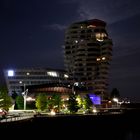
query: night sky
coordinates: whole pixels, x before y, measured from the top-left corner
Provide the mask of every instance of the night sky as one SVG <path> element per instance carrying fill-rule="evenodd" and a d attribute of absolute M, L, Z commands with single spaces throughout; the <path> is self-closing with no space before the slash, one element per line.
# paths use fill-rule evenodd
<path fill-rule="evenodd" d="M 7 68 L 11 68 L 38 67 L 44 67 L 53 68 L 64 69 L 63 56 L 63 51 L 62 47 L 64 44 L 64 36 L 65 30 L 71 23 L 83 20 L 92 19 L 96 18 L 103 20 L 107 23 L 107 31 L 110 37 L 113 41 L 113 56 L 111 65 L 109 81 L 110 81 L 110 92 L 114 88 L 118 88 L 122 97 L 127 97 L 134 101 L 140 101 L 140 1 L 138 0 L 71 0 L 0 0 L 0 74 L 1 78 L 0 83 L 3 84 L 3 69 Z"/>

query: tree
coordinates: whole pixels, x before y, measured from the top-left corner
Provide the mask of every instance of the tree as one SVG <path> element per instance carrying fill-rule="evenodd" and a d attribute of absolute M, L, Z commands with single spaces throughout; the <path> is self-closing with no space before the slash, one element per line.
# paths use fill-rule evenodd
<path fill-rule="evenodd" d="M 84 109 L 89 110 L 92 106 L 93 104 L 88 94 L 86 94 L 86 96 L 83 101 L 83 105 Z"/>
<path fill-rule="evenodd" d="M 111 99 L 114 98 L 119 98 L 120 96 L 119 90 L 117 88 L 113 88 L 110 95 Z"/>
<path fill-rule="evenodd" d="M 13 91 L 11 96 L 14 102 L 14 109 L 18 109 L 16 102 L 16 99 L 18 95 L 16 92 L 17 91 Z"/>
<path fill-rule="evenodd" d="M 16 104 L 18 109 L 23 109 L 24 107 L 24 99 L 22 95 L 20 95 L 16 97 Z"/>
<path fill-rule="evenodd" d="M 4 87 L 0 87 L 0 108 L 4 109 L 4 110 L 8 111 L 9 109 L 12 105 L 12 99 L 8 94 L 8 92 L 6 88 Z"/>
<path fill-rule="evenodd" d="M 51 98 L 53 107 L 54 110 L 55 108 L 56 112 L 59 112 L 60 110 L 61 104 L 62 106 L 61 96 L 57 94 L 53 94 Z"/>
<path fill-rule="evenodd" d="M 76 95 L 72 93 L 69 95 L 68 106 L 68 108 L 71 113 L 76 113 L 78 110 L 79 109 L 77 100 L 76 99 Z"/>
<path fill-rule="evenodd" d="M 47 107 L 47 97 L 45 93 L 41 93 L 37 96 L 35 106 L 36 104 L 37 109 L 42 111 L 46 109 Z"/>
<path fill-rule="evenodd" d="M 17 91 L 13 91 L 11 96 L 12 98 L 12 99 L 16 100 L 16 97 L 19 95 L 15 92 Z"/>
<path fill-rule="evenodd" d="M 76 99 L 77 100 L 79 109 L 83 107 L 83 101 L 80 95 L 78 95 Z"/>

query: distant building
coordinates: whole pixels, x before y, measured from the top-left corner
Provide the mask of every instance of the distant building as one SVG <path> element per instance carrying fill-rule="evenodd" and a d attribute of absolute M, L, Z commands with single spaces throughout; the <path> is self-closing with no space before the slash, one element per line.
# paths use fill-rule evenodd
<path fill-rule="evenodd" d="M 29 68 L 25 69 L 16 69 L 4 70 L 4 72 L 6 83 L 8 88 L 9 94 L 13 94 L 11 93 L 15 92 L 19 94 L 24 91 L 27 87 L 30 87 L 31 90 L 31 87 L 38 87 L 40 85 L 44 85 L 46 84 L 48 88 L 50 86 L 48 85 L 56 84 L 57 86 L 58 82 L 60 84 L 66 84 L 68 76 L 64 70 L 49 69 L 41 68 Z"/>
<path fill-rule="evenodd" d="M 96 19 L 92 19 L 94 20 L 90 20 L 79 22 L 74 23 L 70 25 L 66 31 L 65 36 L 64 54 L 64 58 L 66 70 L 68 73 L 70 82 L 77 86 L 85 86 L 88 92 L 99 94 L 106 95 L 108 92 L 108 77 L 109 67 L 112 56 L 112 40 L 110 39 L 105 27 L 106 27 L 106 23 L 104 21 Z"/>

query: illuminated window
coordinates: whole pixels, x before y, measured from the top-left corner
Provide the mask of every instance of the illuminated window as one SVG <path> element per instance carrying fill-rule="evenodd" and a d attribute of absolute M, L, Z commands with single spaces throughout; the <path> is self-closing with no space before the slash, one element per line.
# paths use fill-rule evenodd
<path fill-rule="evenodd" d="M 107 58 L 103 57 L 102 56 L 102 60 L 105 60 Z"/>
<path fill-rule="evenodd" d="M 99 61 L 102 59 L 98 58 L 95 60 Z"/>
<path fill-rule="evenodd" d="M 26 75 L 30 75 L 29 71 L 28 73 L 27 71 Z"/>
<path fill-rule="evenodd" d="M 58 74 L 55 72 L 47 72 L 48 75 L 54 77 L 58 77 Z"/>
<path fill-rule="evenodd" d="M 96 40 L 101 41 L 103 41 L 105 37 L 107 37 L 106 33 L 102 33 L 98 32 L 94 35 L 96 36 Z"/>
<path fill-rule="evenodd" d="M 8 76 L 10 77 L 14 76 L 14 71 L 12 70 L 8 70 Z"/>

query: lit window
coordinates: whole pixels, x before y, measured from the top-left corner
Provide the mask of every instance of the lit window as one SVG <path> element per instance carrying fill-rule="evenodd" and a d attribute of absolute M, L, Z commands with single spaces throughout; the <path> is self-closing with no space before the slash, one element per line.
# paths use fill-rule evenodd
<path fill-rule="evenodd" d="M 95 34 L 96 38 L 96 40 L 100 41 L 100 42 L 104 40 L 105 39 L 103 38 L 108 36 L 104 33 L 99 33 L 99 32 Z"/>
<path fill-rule="evenodd" d="M 98 58 L 95 60 L 99 61 L 102 59 Z"/>
<path fill-rule="evenodd" d="M 10 77 L 14 76 L 14 71 L 12 70 L 8 70 L 8 76 Z"/>
<path fill-rule="evenodd" d="M 26 75 L 30 75 L 29 71 L 28 73 L 27 71 Z"/>
<path fill-rule="evenodd" d="M 58 74 L 55 72 L 47 72 L 48 75 L 54 77 L 58 77 Z"/>
<path fill-rule="evenodd" d="M 102 56 L 102 60 L 105 60 L 107 58 L 103 57 Z"/>

